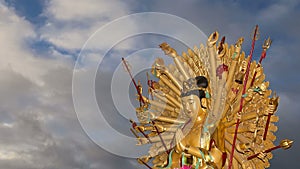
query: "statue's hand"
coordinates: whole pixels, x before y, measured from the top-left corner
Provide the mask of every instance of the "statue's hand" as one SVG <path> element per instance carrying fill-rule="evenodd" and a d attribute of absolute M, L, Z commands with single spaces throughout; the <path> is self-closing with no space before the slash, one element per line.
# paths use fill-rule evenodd
<path fill-rule="evenodd" d="M 146 138 L 138 138 L 138 144 L 136 145 L 141 145 L 149 143 L 149 140 Z"/>
<path fill-rule="evenodd" d="M 186 146 L 181 142 L 180 142 L 178 143 L 177 143 L 176 147 L 176 151 L 179 152 L 184 152 L 186 150 Z"/>
<path fill-rule="evenodd" d="M 148 163 L 151 158 L 151 156 L 148 155 L 145 155 L 139 158 L 138 158 L 138 161 L 140 163 L 143 164 L 144 161 L 145 163 Z M 143 161 L 143 162 L 142 162 Z"/>
<path fill-rule="evenodd" d="M 184 135 L 181 129 L 177 129 L 175 133 L 175 139 L 176 143 L 180 142 L 184 137 Z"/>
<path fill-rule="evenodd" d="M 155 116 L 152 112 L 144 111 L 145 112 L 140 111 L 142 112 L 137 112 L 137 118 L 138 118 L 140 122 L 144 123 L 148 123 L 149 121 L 154 119 L 155 117 Z"/>
<path fill-rule="evenodd" d="M 214 160 L 213 161 L 216 167 L 218 168 L 222 168 L 224 163 L 223 162 L 223 155 L 222 151 L 219 150 L 217 146 L 216 146 L 214 142 L 211 145 L 210 155 L 212 156 Z"/>
<path fill-rule="evenodd" d="M 266 161 L 266 159 L 267 153 L 262 152 L 261 151 L 257 157 L 264 162 Z"/>
<path fill-rule="evenodd" d="M 256 128 L 257 130 L 257 125 L 253 123 L 249 123 L 251 124 L 247 124 L 249 125 L 248 128 L 251 132 L 255 132 Z"/>
<path fill-rule="evenodd" d="M 185 146 L 182 142 L 182 140 L 184 137 L 183 133 L 181 129 L 178 129 L 175 134 L 176 148 L 177 151 L 179 152 L 183 152 L 186 148 Z"/>

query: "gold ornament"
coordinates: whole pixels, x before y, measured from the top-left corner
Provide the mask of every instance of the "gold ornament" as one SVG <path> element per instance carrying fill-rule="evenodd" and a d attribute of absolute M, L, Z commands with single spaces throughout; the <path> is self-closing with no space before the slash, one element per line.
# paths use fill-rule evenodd
<path fill-rule="evenodd" d="M 159 46 L 166 54 L 174 59 L 174 64 L 165 65 L 162 58 L 157 58 L 154 62 L 151 72 L 159 81 L 150 86 L 152 99 L 138 94 L 138 99 L 144 102 L 135 110 L 140 123 L 133 122 L 131 131 L 137 139 L 138 145 L 151 144 L 148 154 L 139 158 L 138 162 L 149 168 L 158 169 L 188 168 L 195 169 L 209 168 L 221 169 L 226 168 L 241 169 L 269 168 L 269 161 L 272 157 L 272 151 L 279 148 L 286 149 L 290 148 L 293 142 L 287 139 L 282 140 L 279 146 L 273 145 L 276 138 L 274 133 L 277 129 L 275 123 L 279 118 L 275 114 L 280 98 L 269 89 L 269 82 L 265 82 L 265 76 L 261 64 L 271 44 L 271 38 L 266 39 L 262 47 L 263 51 L 259 62 L 252 61 L 253 48 L 247 58 L 242 50 L 242 44 L 245 38 L 239 38 L 234 45 L 227 45 L 224 36 L 218 44 L 219 32 L 214 32 L 209 36 L 206 46 L 203 45 L 189 49 L 180 56 L 174 49 L 164 42 Z M 256 26 L 253 39 L 253 47 L 257 38 L 258 30 Z M 137 87 L 138 93 L 142 93 L 142 87 L 139 82 Z"/>

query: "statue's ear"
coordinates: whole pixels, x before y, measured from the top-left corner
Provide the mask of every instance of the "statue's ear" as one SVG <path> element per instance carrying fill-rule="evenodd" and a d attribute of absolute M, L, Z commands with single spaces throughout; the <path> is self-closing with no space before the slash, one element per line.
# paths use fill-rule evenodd
<path fill-rule="evenodd" d="M 202 98 L 201 100 L 200 98 L 201 103 L 201 107 L 206 109 L 207 107 L 207 99 L 206 98 Z"/>

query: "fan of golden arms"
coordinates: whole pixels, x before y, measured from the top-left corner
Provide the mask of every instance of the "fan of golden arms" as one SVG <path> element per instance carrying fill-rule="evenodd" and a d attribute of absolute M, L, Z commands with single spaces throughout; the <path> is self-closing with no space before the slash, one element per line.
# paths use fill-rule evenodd
<path fill-rule="evenodd" d="M 287 149 L 292 146 L 293 141 L 284 138 L 279 145 L 275 145 L 277 127 L 276 122 L 280 119 L 276 114 L 279 98 L 269 87 L 269 82 L 265 80 L 265 76 L 262 65 L 272 41 L 268 37 L 262 46 L 262 52 L 258 61 L 252 60 L 253 56 L 255 43 L 258 39 L 258 26 L 256 26 L 253 33 L 251 49 L 247 57 L 242 49 L 244 38 L 240 37 L 234 45 L 226 44 L 224 36 L 219 41 L 219 32 L 213 32 L 208 38 L 206 44 L 201 44 L 180 54 L 165 42 L 159 45 L 164 53 L 173 59 L 173 63 L 165 65 L 163 58 L 157 58 L 154 62 L 151 71 L 152 77 L 147 72 L 147 91 L 143 91 L 142 84 L 132 79 L 137 91 L 137 99 L 141 105 L 136 108 L 137 122 L 130 120 L 132 124 L 131 131 L 137 139 L 137 145 L 151 144 L 147 154 L 138 158 L 138 162 L 150 169 L 204 169 L 208 168 L 221 169 L 262 169 L 270 167 L 270 161 L 273 156 L 273 151 L 280 148 Z M 127 63 L 123 57 L 123 63 L 131 77 L 131 73 Z"/>

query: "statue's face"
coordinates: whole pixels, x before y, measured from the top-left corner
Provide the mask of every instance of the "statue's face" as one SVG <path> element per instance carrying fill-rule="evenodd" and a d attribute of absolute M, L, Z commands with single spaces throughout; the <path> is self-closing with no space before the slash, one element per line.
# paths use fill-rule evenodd
<path fill-rule="evenodd" d="M 199 97 L 195 95 L 191 95 L 183 97 L 182 98 L 182 102 L 184 111 L 188 116 L 192 118 L 196 118 L 198 113 L 201 108 L 201 103 Z"/>

